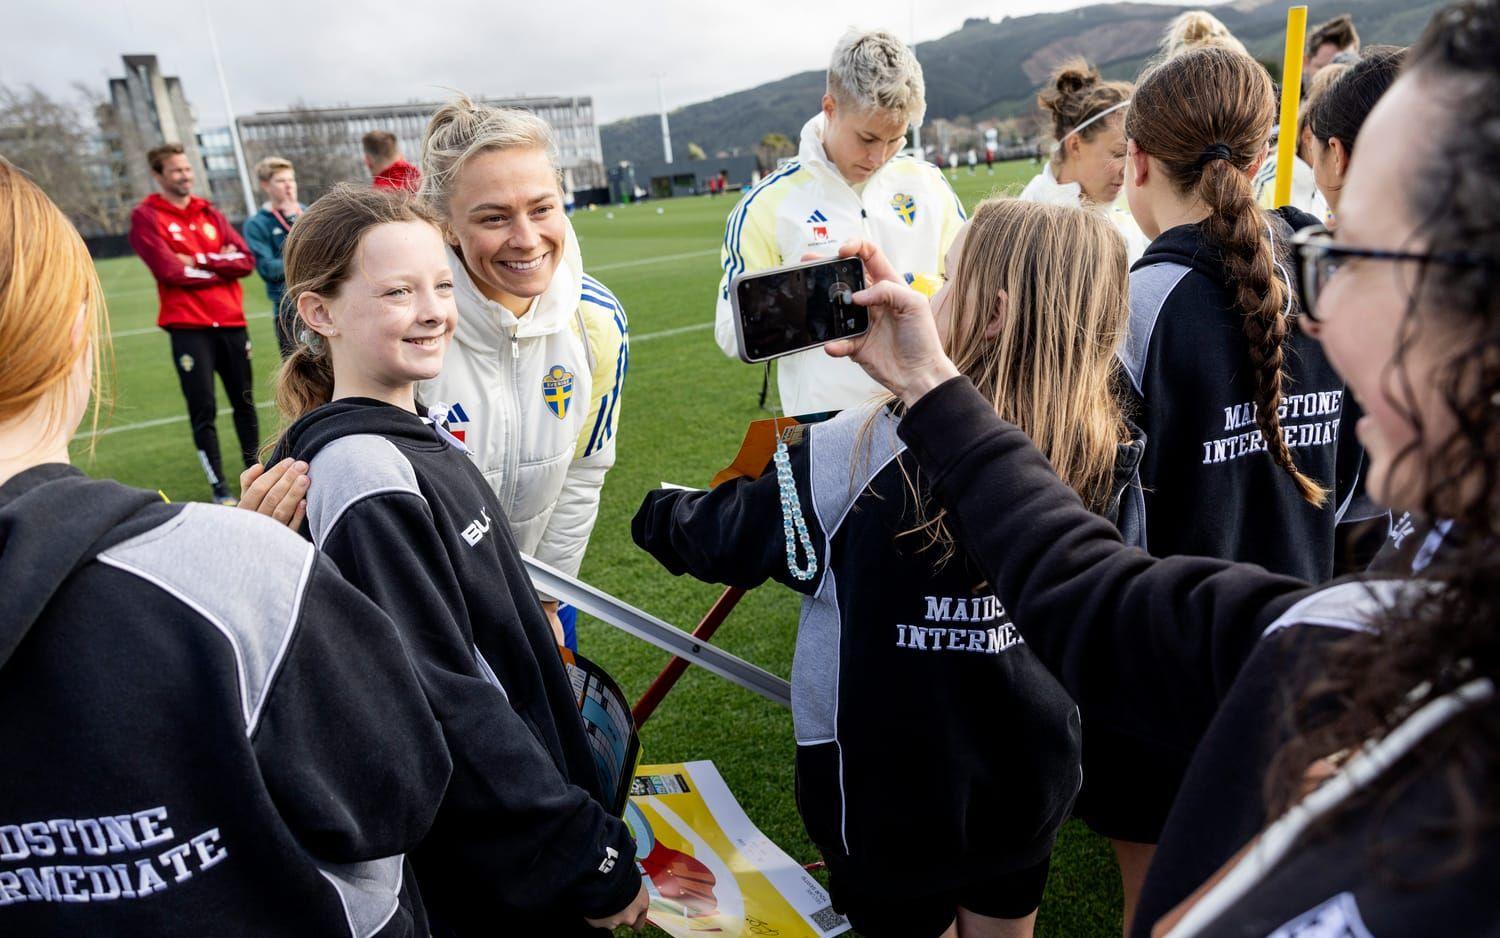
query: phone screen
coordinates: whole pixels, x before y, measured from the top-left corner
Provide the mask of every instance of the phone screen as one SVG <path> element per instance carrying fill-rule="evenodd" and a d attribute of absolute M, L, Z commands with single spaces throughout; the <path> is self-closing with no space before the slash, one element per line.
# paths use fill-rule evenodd
<path fill-rule="evenodd" d="M 736 297 L 746 358 L 762 360 L 817 346 L 838 339 L 862 334 L 869 328 L 866 308 L 852 304 L 849 297 L 864 288 L 863 268 L 858 258 L 846 258 L 748 276 L 738 281 Z"/>

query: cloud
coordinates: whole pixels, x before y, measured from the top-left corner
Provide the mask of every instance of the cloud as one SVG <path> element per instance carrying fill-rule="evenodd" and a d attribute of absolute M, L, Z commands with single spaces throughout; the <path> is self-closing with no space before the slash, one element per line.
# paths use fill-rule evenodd
<path fill-rule="evenodd" d="M 657 73 L 661 73 L 667 106 L 674 108 L 810 69 L 822 69 L 836 39 L 848 25 L 884 26 L 923 42 L 953 31 L 969 16 L 1020 15 L 1081 5 L 1075 0 L 1027 0 L 1001 4 L 969 0 L 926 0 L 913 24 L 914 0 L 868 0 L 856 6 L 780 0 L 717 7 L 690 0 L 651 2 L 519 3 L 514 0 L 371 0 L 358 4 L 272 1 L 214 5 L 212 13 L 234 106 L 238 113 L 283 109 L 299 100 L 312 105 L 373 105 L 442 98 L 449 88 L 491 96 L 559 94 L 592 96 L 600 123 L 657 109 Z M 178 0 L 126 0 L 107 4 L 78 0 L 53 0 L 6 11 L 7 28 L 0 42 L 0 83 L 37 85 L 50 92 L 65 93 L 78 81 L 104 93 L 107 78 L 123 74 L 122 53 L 156 53 L 166 74 L 180 77 L 201 127 L 223 124 L 226 113 L 215 74 L 202 5 Z"/>

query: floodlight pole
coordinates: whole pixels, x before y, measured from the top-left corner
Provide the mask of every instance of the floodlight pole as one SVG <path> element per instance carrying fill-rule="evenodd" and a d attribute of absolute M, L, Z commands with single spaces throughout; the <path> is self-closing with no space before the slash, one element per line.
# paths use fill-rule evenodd
<path fill-rule="evenodd" d="M 673 163 L 673 157 L 667 110 L 665 104 L 663 85 L 663 76 L 660 72 L 655 74 L 658 86 L 659 108 L 664 152 L 665 162 L 669 164 Z"/>
<path fill-rule="evenodd" d="M 222 65 L 209 5 L 205 0 L 203 7 L 212 57 L 214 62 L 226 112 L 231 139 L 244 199 L 247 219 L 255 215 L 257 208 L 238 129 L 237 121 L 230 96 L 224 71 Z"/>

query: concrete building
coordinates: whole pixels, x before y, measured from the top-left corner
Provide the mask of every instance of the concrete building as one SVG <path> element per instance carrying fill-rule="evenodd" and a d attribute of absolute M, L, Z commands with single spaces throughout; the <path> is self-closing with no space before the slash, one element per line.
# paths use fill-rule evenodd
<path fill-rule="evenodd" d="M 124 55 L 125 77 L 110 79 L 108 101 L 100 110 L 101 133 L 113 164 L 123 176 L 129 199 L 139 200 L 155 190 L 146 156 L 150 149 L 167 142 L 181 143 L 201 186 L 207 175 L 198 140 L 193 112 L 178 77 L 162 75 L 156 55 Z"/>
<path fill-rule="evenodd" d="M 366 180 L 369 176 L 362 163 L 361 136 L 371 130 L 385 130 L 397 135 L 403 155 L 413 163 L 419 162 L 422 141 L 430 115 L 441 105 L 437 102 L 415 102 L 406 104 L 365 107 L 301 108 L 278 112 L 263 112 L 240 118 L 239 125 L 248 163 L 252 166 L 264 156 L 279 155 L 291 160 L 297 168 L 299 187 L 307 191 L 306 202 L 339 180 Z M 525 108 L 546 120 L 553 129 L 560 161 L 569 185 L 576 191 L 606 186 L 601 147 L 591 97 L 521 97 L 501 99 L 484 98 L 485 104 Z"/>
<path fill-rule="evenodd" d="M 244 198 L 230 128 L 225 126 L 202 129 L 196 136 L 206 173 L 198 179 L 197 191 L 212 201 L 231 220 L 238 221 L 243 220 L 245 213 Z"/>

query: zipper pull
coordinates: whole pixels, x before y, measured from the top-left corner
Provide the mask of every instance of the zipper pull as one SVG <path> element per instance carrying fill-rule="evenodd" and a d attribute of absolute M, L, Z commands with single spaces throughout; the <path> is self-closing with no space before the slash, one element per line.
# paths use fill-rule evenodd
<path fill-rule="evenodd" d="M 516 333 L 513 331 L 510 335 L 511 346 L 513 354 L 513 362 L 519 360 L 519 348 L 518 339 Z"/>

